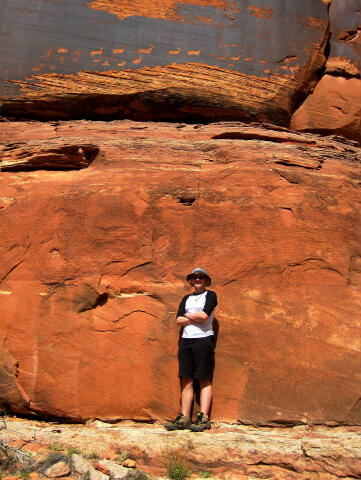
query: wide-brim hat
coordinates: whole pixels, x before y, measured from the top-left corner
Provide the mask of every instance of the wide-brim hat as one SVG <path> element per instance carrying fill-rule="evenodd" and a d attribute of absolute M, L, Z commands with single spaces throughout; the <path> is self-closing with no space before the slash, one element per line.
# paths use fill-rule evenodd
<path fill-rule="evenodd" d="M 195 268 L 191 273 L 187 275 L 186 279 L 188 283 L 190 283 L 193 277 L 198 274 L 199 275 L 201 275 L 205 277 L 207 281 L 207 285 L 208 287 L 211 283 L 211 279 L 206 270 L 205 270 L 201 268 Z"/>

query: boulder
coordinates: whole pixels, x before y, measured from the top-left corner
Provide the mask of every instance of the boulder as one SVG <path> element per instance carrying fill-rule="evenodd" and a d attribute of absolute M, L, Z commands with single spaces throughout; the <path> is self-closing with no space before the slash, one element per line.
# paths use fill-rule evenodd
<path fill-rule="evenodd" d="M 65 455 L 58 453 L 50 453 L 47 457 L 42 463 L 40 467 L 42 474 L 49 478 L 55 478 L 62 477 L 70 475 L 71 472 L 69 458 Z"/>
<path fill-rule="evenodd" d="M 129 121 L 101 122 L 82 121 L 49 123 L 0 123 L 0 140 L 17 150 L 19 138 L 50 144 L 94 144 L 100 150 L 90 165 L 79 170 L 45 169 L 31 170 L 1 172 L 0 292 L 2 309 L 0 327 L 0 403 L 10 411 L 80 420 L 95 418 L 109 421 L 129 419 L 153 421 L 175 415 L 179 405 L 179 382 L 177 376 L 177 329 L 174 319 L 181 296 L 190 291 L 184 277 L 195 267 L 201 266 L 210 272 L 219 300 L 216 315 L 218 330 L 212 418 L 253 424 L 302 423 L 360 424 L 359 379 L 360 351 L 359 318 L 361 272 L 360 225 L 360 149 L 356 144 L 337 138 L 297 133 L 282 128 L 229 122 L 206 125 L 143 123 Z"/>
<path fill-rule="evenodd" d="M 361 21 L 360 4 L 359 0 L 333 0 L 330 6 L 330 28 L 329 53 L 325 67 L 325 74 L 321 77 L 320 81 L 311 93 L 294 113 L 291 119 L 291 128 L 302 131 L 341 135 L 349 139 L 355 140 L 361 143 L 361 82 L 360 78 L 361 68 L 361 36 L 360 29 Z"/>
<path fill-rule="evenodd" d="M 294 113 L 291 123 L 291 127 L 296 130 L 322 133 L 326 135 L 337 134 L 356 141 L 361 142 L 361 79 L 355 77 L 347 78 L 343 76 L 336 76 L 326 74 L 322 78 L 311 95 L 307 99 L 303 105 Z"/>

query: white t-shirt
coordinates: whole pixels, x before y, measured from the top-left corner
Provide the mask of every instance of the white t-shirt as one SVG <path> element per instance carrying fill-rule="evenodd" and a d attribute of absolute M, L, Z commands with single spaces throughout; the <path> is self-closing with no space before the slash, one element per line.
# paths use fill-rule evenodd
<path fill-rule="evenodd" d="M 183 331 L 182 338 L 200 338 L 214 335 L 213 327 L 212 327 L 214 316 L 214 311 L 217 304 L 217 297 L 215 292 L 206 289 L 203 293 L 199 294 L 193 293 L 184 297 L 181 302 L 178 310 L 177 317 L 182 316 L 186 313 L 196 313 L 202 311 L 208 314 L 208 319 L 205 321 L 200 323 L 196 323 L 183 327 Z"/>

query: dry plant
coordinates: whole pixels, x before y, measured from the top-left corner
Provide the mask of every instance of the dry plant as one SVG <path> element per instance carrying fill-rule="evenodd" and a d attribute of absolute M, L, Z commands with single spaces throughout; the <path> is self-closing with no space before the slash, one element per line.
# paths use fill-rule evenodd
<path fill-rule="evenodd" d="M 34 461 L 31 455 L 21 450 L 25 445 L 35 440 L 36 439 L 24 440 L 21 446 L 17 448 L 11 446 L 3 440 L 1 432 L 7 428 L 6 416 L 6 412 L 2 410 L 0 413 L 0 474 L 5 473 L 13 473 L 18 472 L 20 476 L 26 477 L 28 473 L 32 470 Z"/>
<path fill-rule="evenodd" d="M 166 470 L 166 476 L 171 480 L 184 480 L 191 475 L 191 471 L 187 462 L 183 454 L 176 450 L 167 450 L 163 456 L 163 463 Z"/>

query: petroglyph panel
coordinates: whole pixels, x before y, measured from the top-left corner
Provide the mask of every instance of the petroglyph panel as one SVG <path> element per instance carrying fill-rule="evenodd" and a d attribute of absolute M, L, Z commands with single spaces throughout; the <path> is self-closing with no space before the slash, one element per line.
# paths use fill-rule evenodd
<path fill-rule="evenodd" d="M 323 3 L 312 0 L 287 2 L 281 5 L 277 0 L 261 0 L 255 5 L 250 1 L 189 0 L 185 3 L 172 0 L 157 2 L 103 1 L 65 0 L 2 0 L 1 5 L 0 27 L 2 39 L 0 46 L 1 67 L 0 72 L 0 96 L 19 94 L 27 87 L 35 94 L 46 90 L 46 84 L 33 86 L 32 77 L 39 75 L 76 75 L 79 71 L 102 72 L 186 63 L 195 60 L 201 64 L 216 66 L 254 76 L 267 77 L 274 74 L 293 78 L 303 65 L 307 65 L 322 41 L 327 27 L 327 11 Z"/>

